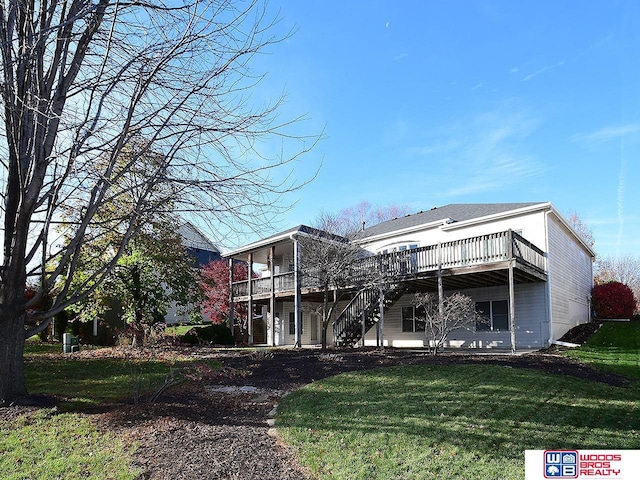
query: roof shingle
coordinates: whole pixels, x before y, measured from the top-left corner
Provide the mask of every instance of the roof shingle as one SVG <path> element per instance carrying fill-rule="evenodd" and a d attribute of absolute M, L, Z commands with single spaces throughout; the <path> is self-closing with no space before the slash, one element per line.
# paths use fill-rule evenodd
<path fill-rule="evenodd" d="M 430 210 L 408 215 L 377 224 L 364 230 L 358 235 L 358 239 L 361 240 L 383 234 L 406 229 L 442 220 L 451 219 L 455 222 L 459 222 L 501 213 L 540 204 L 542 202 L 531 202 L 527 203 L 495 203 L 473 204 L 449 204 L 442 207 L 435 207 Z"/>

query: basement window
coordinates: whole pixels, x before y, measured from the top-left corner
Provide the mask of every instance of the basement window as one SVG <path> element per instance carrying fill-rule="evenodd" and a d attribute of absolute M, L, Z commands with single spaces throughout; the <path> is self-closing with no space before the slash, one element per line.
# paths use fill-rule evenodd
<path fill-rule="evenodd" d="M 402 308 L 402 332 L 420 332 L 424 333 L 425 329 L 425 319 L 424 321 L 425 313 L 423 307 L 408 306 Z"/>
<path fill-rule="evenodd" d="M 495 300 L 491 301 L 476 302 L 476 312 L 480 314 L 484 317 L 485 321 L 481 322 L 481 321 L 476 322 L 476 331 L 509 331 L 509 321 L 508 304 L 507 300 Z"/>

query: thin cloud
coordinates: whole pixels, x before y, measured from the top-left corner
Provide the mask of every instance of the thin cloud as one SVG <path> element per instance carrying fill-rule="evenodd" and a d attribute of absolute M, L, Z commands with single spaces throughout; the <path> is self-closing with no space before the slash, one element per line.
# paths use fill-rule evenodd
<path fill-rule="evenodd" d="M 522 81 L 528 81 L 537 76 L 541 75 L 541 74 L 558 67 L 563 65 L 565 61 L 561 61 L 555 64 L 545 66 L 534 72 L 524 77 Z"/>
<path fill-rule="evenodd" d="M 409 57 L 409 54 L 407 53 L 402 53 L 393 58 L 395 62 L 396 61 Z"/>
<path fill-rule="evenodd" d="M 485 162 L 483 166 L 470 171 L 468 176 L 462 179 L 462 185 L 458 185 L 448 190 L 448 195 L 455 196 L 459 196 L 473 194 L 490 191 L 500 190 L 506 186 L 511 186 L 516 183 L 539 176 L 544 171 L 543 167 L 535 162 L 531 157 L 525 156 L 505 155 L 503 158 L 497 159 L 492 162 Z"/>
<path fill-rule="evenodd" d="M 620 219 L 616 216 L 599 217 L 593 218 L 594 217 L 585 218 L 584 220 L 588 225 L 597 226 L 609 226 L 616 225 Z"/>
<path fill-rule="evenodd" d="M 460 147 L 460 141 L 453 139 L 448 139 L 441 143 L 436 143 L 420 147 L 412 147 L 407 149 L 408 154 L 423 156 L 428 156 L 436 154 L 441 154 L 451 152 Z"/>
<path fill-rule="evenodd" d="M 528 153 L 526 147 L 529 137 L 536 129 L 540 121 L 522 113 L 497 111 L 479 115 L 471 121 L 451 127 L 445 138 L 440 138 L 423 147 L 413 148 L 410 152 L 427 156 L 429 161 L 434 163 L 432 171 L 441 190 L 447 196 L 460 196 L 507 189 L 542 175 L 546 170 L 546 166 Z"/>
<path fill-rule="evenodd" d="M 473 91 L 477 90 L 483 87 L 483 84 L 484 83 L 480 82 L 478 83 L 470 89 Z"/>
<path fill-rule="evenodd" d="M 617 216 L 616 221 L 618 228 L 615 243 L 616 254 L 619 255 L 622 247 L 625 241 L 625 229 L 626 225 L 625 208 L 625 198 L 627 187 L 627 179 L 628 173 L 626 153 L 625 147 L 629 141 L 635 142 L 637 134 L 640 132 L 640 123 L 628 123 L 608 126 L 586 134 L 578 134 L 571 137 L 574 141 L 582 143 L 588 147 L 596 147 L 607 144 L 611 142 L 618 142 L 619 148 L 619 170 L 616 188 L 616 212 Z"/>
<path fill-rule="evenodd" d="M 606 127 L 587 134 L 579 134 L 572 137 L 574 140 L 584 142 L 592 145 L 605 143 L 614 140 L 618 140 L 624 136 L 640 132 L 640 123 L 632 123 L 628 124 Z"/>

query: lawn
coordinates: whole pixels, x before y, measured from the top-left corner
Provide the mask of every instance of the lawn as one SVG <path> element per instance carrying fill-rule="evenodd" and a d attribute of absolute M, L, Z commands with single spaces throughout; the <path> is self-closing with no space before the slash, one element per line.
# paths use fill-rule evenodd
<path fill-rule="evenodd" d="M 77 412 L 88 406 L 117 401 L 144 400 L 148 394 L 160 388 L 171 373 L 178 379 L 197 376 L 202 370 L 219 368 L 216 362 L 197 362 L 184 358 L 165 358 L 154 356 L 135 356 L 120 358 L 100 357 L 101 350 L 96 351 L 97 358 L 83 358 L 78 355 L 60 355 L 62 345 L 28 342 L 25 346 L 25 373 L 28 390 L 32 394 L 56 395 L 67 400 L 57 409 L 43 410 L 8 421 L 0 422 L 0 471 L 3 479 L 73 479 L 77 478 L 108 479 L 134 479 L 139 473 L 132 465 L 132 450 L 124 447 L 121 441 L 111 434 L 98 431 L 88 418 Z"/>
<path fill-rule="evenodd" d="M 109 433 L 99 432 L 93 424 L 87 419 L 75 414 L 58 414 L 54 411 L 41 410 L 35 414 L 22 416 L 12 421 L 0 422 L 0 471 L 4 480 L 38 479 L 42 480 L 88 478 L 95 479 L 124 480 L 136 478 L 139 473 L 132 465 L 132 452 L 124 447 L 121 441 Z"/>
<path fill-rule="evenodd" d="M 195 327 L 199 327 L 211 325 L 211 323 L 209 322 L 205 324 L 197 324 L 175 325 L 171 325 L 166 327 L 165 331 L 165 335 L 176 336 L 182 336 Z"/>
<path fill-rule="evenodd" d="M 59 344 L 42 344 L 28 342 L 25 346 L 25 374 L 28 391 L 32 394 L 46 394 L 62 396 L 66 399 L 63 409 L 72 411 L 80 408 L 84 405 L 124 400 L 128 401 L 143 400 L 149 395 L 161 387 L 171 373 L 178 380 L 194 373 L 203 367 L 213 369 L 220 368 L 217 362 L 198 362 L 186 357 L 175 357 L 167 358 L 150 354 L 142 355 L 126 355 L 119 357 L 101 357 L 99 348 L 94 358 L 84 358 L 73 355 L 58 356 L 62 348 Z"/>
<path fill-rule="evenodd" d="M 603 368 L 612 368 L 635 379 L 628 387 L 618 387 L 530 370 L 486 365 L 432 366 L 398 367 L 345 374 L 313 383 L 283 399 L 279 409 L 279 430 L 285 440 L 298 449 L 299 460 L 321 479 L 401 479 L 408 478 L 451 479 L 524 479 L 524 449 L 561 449 L 640 448 L 640 377 L 637 372 L 640 353 L 638 342 L 620 345 L 615 339 L 605 346 L 599 344 L 571 354 Z M 637 324 L 622 335 L 627 340 L 639 332 Z"/>
<path fill-rule="evenodd" d="M 568 351 L 566 355 L 577 360 L 603 368 L 640 381 L 640 322 L 606 322 L 601 327 L 587 342 L 582 348 Z"/>

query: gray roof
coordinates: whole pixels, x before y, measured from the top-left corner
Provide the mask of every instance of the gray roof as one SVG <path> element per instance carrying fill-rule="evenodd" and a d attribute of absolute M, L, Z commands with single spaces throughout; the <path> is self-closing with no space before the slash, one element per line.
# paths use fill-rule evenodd
<path fill-rule="evenodd" d="M 262 242 L 267 242 L 270 240 L 292 234 L 301 233 L 319 237 L 329 237 L 335 240 L 347 242 L 347 239 L 338 235 L 315 228 L 307 225 L 302 224 L 297 226 L 264 238 L 259 241 Z"/>
<path fill-rule="evenodd" d="M 259 249 L 274 242 L 280 242 L 292 235 L 300 234 L 300 233 L 341 242 L 349 242 L 349 239 L 341 236 L 302 224 L 297 226 L 272 235 L 264 238 L 252 243 L 233 250 L 224 254 L 223 257 L 228 258 L 246 252 Z"/>
<path fill-rule="evenodd" d="M 506 212 L 535 205 L 541 204 L 543 202 L 530 202 L 528 203 L 498 203 L 476 204 L 451 204 L 440 207 L 435 207 L 430 210 L 404 216 L 380 223 L 366 229 L 358 234 L 358 241 L 371 237 L 435 222 L 451 219 L 455 222 L 459 222 Z"/>

